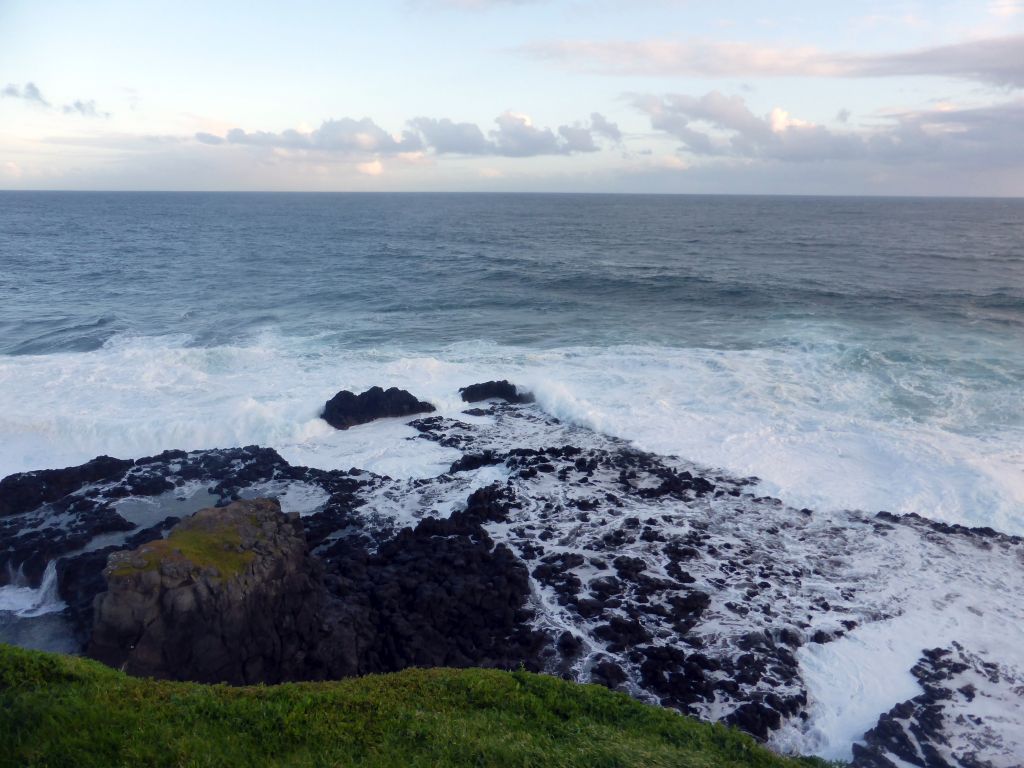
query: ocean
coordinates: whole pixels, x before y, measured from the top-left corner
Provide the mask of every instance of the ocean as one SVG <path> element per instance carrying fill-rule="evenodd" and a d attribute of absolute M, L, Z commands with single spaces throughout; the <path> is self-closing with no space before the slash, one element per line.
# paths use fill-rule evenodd
<path fill-rule="evenodd" d="M 796 507 L 918 513 L 933 519 L 1024 532 L 1024 200 L 991 200 L 579 195 L 85 193 L 0 192 L 0 474 L 79 463 L 99 454 L 132 457 L 161 451 L 257 444 L 273 447 L 291 461 L 324 468 L 355 465 L 399 476 L 431 476 L 442 464 L 398 442 L 340 436 L 317 418 L 322 403 L 340 389 L 396 385 L 456 412 L 458 385 L 506 377 L 532 390 L 547 412 L 653 450 L 760 479 L 763 490 Z"/>

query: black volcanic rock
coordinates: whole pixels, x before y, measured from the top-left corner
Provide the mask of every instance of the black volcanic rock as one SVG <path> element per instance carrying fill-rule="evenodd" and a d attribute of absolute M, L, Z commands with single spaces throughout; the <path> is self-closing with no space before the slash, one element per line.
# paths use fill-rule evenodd
<path fill-rule="evenodd" d="M 62 558 L 57 561 L 56 570 L 58 594 L 67 606 L 65 614 L 70 622 L 76 638 L 83 648 L 87 646 L 91 636 L 93 620 L 93 604 L 96 596 L 106 591 L 107 586 L 103 574 L 110 554 L 118 550 L 118 547 L 106 547 L 101 549 L 89 551 L 76 556 Z"/>
<path fill-rule="evenodd" d="M 459 389 L 463 401 L 470 403 L 491 399 L 500 399 L 512 403 L 531 403 L 535 401 L 532 394 L 527 392 L 521 393 L 517 390 L 516 386 L 506 380 L 500 380 L 474 384 Z"/>
<path fill-rule="evenodd" d="M 50 469 L 14 474 L 0 480 L 0 518 L 11 515 L 32 510 L 45 503 L 56 501 L 92 483 L 117 479 L 123 476 L 135 463 L 131 460 L 122 460 L 106 456 L 101 456 L 81 465 L 60 469 Z"/>
<path fill-rule="evenodd" d="M 483 530 L 465 520 L 441 520 L 426 517 L 414 528 L 406 528 L 371 555 L 362 547 L 336 546 L 326 554 L 329 587 L 340 605 L 339 624 L 361 626 L 356 642 L 360 649 L 357 674 L 388 672 L 412 666 L 484 667 L 515 668 L 521 664 L 534 671 L 541 670 L 540 651 L 549 638 L 528 628 L 526 604 L 530 594 L 529 573 L 506 546 L 494 544 Z"/>
<path fill-rule="evenodd" d="M 0 520 L 0 586 L 9 583 L 12 574 L 19 573 L 28 586 L 39 587 L 48 563 L 58 557 L 79 550 L 97 536 L 133 530 L 136 526 L 118 514 L 112 506 L 87 497 L 66 497 L 53 504 L 64 518 L 63 522 L 22 528 L 17 517 Z"/>
<path fill-rule="evenodd" d="M 59 587 L 69 606 L 68 616 L 92 657 L 136 675 L 233 684 L 272 683 L 288 680 L 332 679 L 361 674 L 397 671 L 410 666 L 474 666 L 541 669 L 541 653 L 553 639 L 528 627 L 529 573 L 511 550 L 492 541 L 480 523 L 504 519 L 514 501 L 499 485 L 479 489 L 449 519 L 425 518 L 375 547 L 362 535 L 340 538 L 312 557 L 298 515 L 283 515 L 276 500 L 242 500 L 224 507 L 204 509 L 175 526 L 164 540 L 159 532 L 170 520 L 141 532 L 132 540 L 146 542 L 134 550 L 102 549 L 62 561 L 58 567 Z"/>
<path fill-rule="evenodd" d="M 358 395 L 346 390 L 339 392 L 325 404 L 321 417 L 337 429 L 344 429 L 376 420 L 381 418 L 406 416 L 423 413 L 430 413 L 436 410 L 433 405 L 416 399 L 411 393 L 394 387 L 384 390 L 377 385 Z"/>
<path fill-rule="evenodd" d="M 973 768 L 992 768 L 996 763 L 978 759 L 969 743 L 952 745 L 945 733 L 946 722 L 959 716 L 957 709 L 977 696 L 973 681 L 998 682 L 1008 671 L 965 651 L 961 644 L 953 642 L 950 648 L 925 649 L 911 672 L 923 689 L 923 694 L 899 703 L 879 717 L 877 724 L 863 735 L 863 743 L 853 744 L 852 768 L 893 768 L 897 765 L 907 764 L 928 768 L 949 768 L 953 766 L 969 766 Z M 983 732 L 984 721 L 973 716 L 970 721 L 977 731 Z"/>

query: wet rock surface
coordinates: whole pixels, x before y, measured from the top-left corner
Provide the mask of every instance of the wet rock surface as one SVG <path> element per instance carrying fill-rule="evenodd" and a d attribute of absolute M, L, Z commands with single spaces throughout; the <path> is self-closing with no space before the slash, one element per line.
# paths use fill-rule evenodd
<path fill-rule="evenodd" d="M 517 386 L 506 380 L 499 381 L 491 381 L 474 384 L 460 389 L 460 394 L 463 401 L 469 403 L 473 403 L 491 399 L 502 400 L 506 402 L 523 404 L 535 402 L 532 394 L 528 392 L 520 392 Z"/>
<path fill-rule="evenodd" d="M 121 477 L 135 462 L 100 456 L 82 465 L 61 469 L 42 470 L 12 475 L 0 480 L 0 517 L 29 511 L 47 502 L 53 502 L 81 489 L 91 483 L 106 481 Z"/>
<path fill-rule="evenodd" d="M 907 764 L 926 768 L 1020 766 L 1024 760 L 1016 744 L 1003 738 L 999 721 L 1003 719 L 1002 713 L 1024 705 L 1024 683 L 1015 672 L 969 652 L 960 643 L 953 643 L 951 647 L 927 649 L 911 671 L 923 689 L 923 694 L 898 704 L 879 718 L 878 723 L 864 735 L 864 743 L 853 746 L 853 768 L 897 768 Z M 964 729 L 952 727 L 957 725 L 968 726 Z"/>
<path fill-rule="evenodd" d="M 907 516 L 795 509 L 758 492 L 757 481 L 635 449 L 626 443 L 552 418 L 533 405 L 494 401 L 459 418 L 432 415 L 410 421 L 410 441 L 429 441 L 454 453 L 449 467 L 435 478 L 393 479 L 357 469 L 328 471 L 292 466 L 271 449 L 255 447 L 205 451 L 171 451 L 129 463 L 126 469 L 0 520 L 0 552 L 30 552 L 40 539 L 51 547 L 31 571 L 57 558 L 60 594 L 84 641 L 88 611 L 101 588 L 104 557 L 167 533 L 167 518 L 259 496 L 279 498 L 286 512 L 298 510 L 317 598 L 319 652 L 304 652 L 302 669 L 283 669 L 263 678 L 314 679 L 429 665 L 526 667 L 611 687 L 700 717 L 733 724 L 781 748 L 813 738 L 816 711 L 802 663 L 879 622 L 892 622 L 914 606 L 945 606 L 999 625 L 1010 636 L 1020 624 L 1017 597 L 1024 588 L 1024 554 L 1020 538 Z M 859 741 L 858 766 L 900 764 L 901 730 L 924 761 L 926 743 L 951 766 L 1016 765 L 1005 756 L 1023 750 L 1024 715 L 1019 703 L 1020 669 L 967 642 L 942 646 L 969 668 L 953 673 L 925 654 L 915 670 L 942 669 L 944 698 L 899 704 Z M 112 511 L 132 529 L 100 532 Z M 157 505 L 161 513 L 142 520 L 133 510 L 142 503 Z M 857 684 L 859 670 L 839 669 Z M 988 716 L 985 707 L 1007 713 L 1002 719 Z M 928 692 L 930 671 L 917 679 Z"/>
<path fill-rule="evenodd" d="M 419 400 L 409 392 L 393 387 L 386 390 L 376 386 L 358 395 L 347 390 L 343 390 L 327 401 L 321 414 L 322 418 L 337 429 L 345 429 L 382 418 L 407 416 L 422 413 L 430 413 L 436 410 L 433 405 Z"/>

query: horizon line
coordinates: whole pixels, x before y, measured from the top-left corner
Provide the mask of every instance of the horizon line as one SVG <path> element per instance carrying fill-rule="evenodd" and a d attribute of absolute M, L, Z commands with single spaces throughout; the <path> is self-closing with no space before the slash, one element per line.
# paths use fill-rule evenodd
<path fill-rule="evenodd" d="M 241 190 L 229 189 L 61 189 L 36 188 L 0 188 L 0 194 L 147 194 L 282 195 L 362 195 L 371 196 L 394 195 L 465 195 L 523 196 L 662 197 L 711 197 L 879 199 L 942 200 L 1024 200 L 1024 195 L 924 194 L 828 193 L 750 192 L 676 192 L 594 191 L 458 190 L 286 190 L 264 189 Z"/>

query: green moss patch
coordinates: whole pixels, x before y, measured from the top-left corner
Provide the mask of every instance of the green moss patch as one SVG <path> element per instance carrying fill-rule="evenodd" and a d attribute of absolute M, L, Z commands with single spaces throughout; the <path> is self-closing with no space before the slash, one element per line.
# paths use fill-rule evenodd
<path fill-rule="evenodd" d="M 547 676 L 486 670 L 418 670 L 332 682 L 238 688 L 134 679 L 87 660 L 0 646 L 0 766 L 75 766 L 79 768 L 125 766 L 431 766 L 601 768 L 782 768 L 824 764 L 814 760 L 794 760 L 771 753 L 740 732 L 718 725 L 706 725 L 664 709 L 648 706 L 598 686 L 573 684 Z"/>
<path fill-rule="evenodd" d="M 189 525 L 190 520 L 172 530 L 168 537 L 143 545 L 134 552 L 132 560 L 121 560 L 110 572 L 112 576 L 127 576 L 134 572 L 154 570 L 163 562 L 178 562 L 189 563 L 198 570 L 215 567 L 222 578 L 228 579 L 242 572 L 255 557 L 254 552 L 242 550 L 242 540 L 236 523 L 229 521 L 220 524 L 207 520 L 200 524 Z M 140 558 L 143 564 L 139 565 Z"/>

